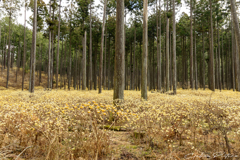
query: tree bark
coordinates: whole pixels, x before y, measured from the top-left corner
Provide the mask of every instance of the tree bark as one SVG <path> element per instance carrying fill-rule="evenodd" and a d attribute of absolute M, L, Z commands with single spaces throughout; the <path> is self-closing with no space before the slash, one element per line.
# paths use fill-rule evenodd
<path fill-rule="evenodd" d="M 58 41 L 57 52 L 56 67 L 56 89 L 58 89 L 58 76 L 59 62 L 59 50 L 60 36 L 60 29 L 61 17 L 61 13 L 60 15 L 61 11 L 61 0 L 60 0 L 59 9 L 58 25 Z"/>
<path fill-rule="evenodd" d="M 51 25 L 49 28 L 49 46 L 48 50 L 49 48 L 48 57 L 48 89 L 52 88 L 51 87 L 51 72 L 50 74 L 51 66 L 51 27 L 50 29 Z M 49 10 L 49 17 L 51 17 L 51 0 L 50 0 L 49 5 L 50 9 Z"/>
<path fill-rule="evenodd" d="M 169 19 L 167 16 L 166 34 L 166 92 L 170 91 L 169 90 Z"/>
<path fill-rule="evenodd" d="M 136 26 L 134 26 L 134 46 L 133 61 L 133 65 L 132 80 L 132 90 L 136 89 L 135 88 L 135 61 L 136 47 Z"/>
<path fill-rule="evenodd" d="M 90 0 L 90 39 L 89 54 L 89 76 L 90 90 L 92 90 L 92 7 L 91 9 L 92 4 L 92 0 Z"/>
<path fill-rule="evenodd" d="M 25 4 L 24 17 L 24 42 L 23 51 L 24 49 L 23 53 L 23 57 L 22 64 L 23 62 L 22 66 L 23 64 L 22 73 L 22 91 L 24 88 L 24 84 L 25 70 L 25 66 L 26 52 L 26 8 L 27 10 L 26 6 L 27 8 L 26 0 L 25 0 Z"/>
<path fill-rule="evenodd" d="M 7 61 L 8 61 L 7 66 L 7 77 L 6 88 L 8 88 L 9 75 L 10 65 L 10 58 L 11 44 L 11 21 L 12 15 L 10 10 L 9 23 L 9 29 L 8 44 L 8 48 Z M 11 4 L 12 4 L 12 0 L 11 0 Z"/>
<path fill-rule="evenodd" d="M 32 43 L 31 63 L 32 67 L 31 65 L 32 70 L 31 68 L 32 73 L 29 75 L 33 76 L 31 78 L 31 87 L 30 92 L 33 93 L 34 93 L 35 79 L 35 75 L 36 59 L 36 40 L 37 36 L 36 38 L 37 34 L 37 0 L 34 0 L 34 10 L 33 25 Z"/>
<path fill-rule="evenodd" d="M 236 79 L 235 72 L 235 62 L 236 48 L 236 43 L 234 31 L 233 22 L 232 20 L 232 27 L 231 25 L 232 29 L 232 33 L 231 31 L 232 35 L 232 42 L 231 40 L 232 44 L 232 62 L 231 60 L 232 68 L 232 83 L 233 91 L 235 91 L 236 87 L 235 83 L 236 81 L 235 77 Z"/>
<path fill-rule="evenodd" d="M 105 24 L 106 14 L 107 0 L 104 1 L 104 6 L 103 21 L 102 27 L 101 40 L 101 45 L 100 60 L 99 75 L 99 94 L 102 93 L 102 79 L 103 73 L 102 75 L 103 71 L 103 56 L 104 40 L 104 36 Z"/>
<path fill-rule="evenodd" d="M 111 48 L 110 44 L 111 42 L 110 35 L 109 33 L 109 40 L 108 53 L 108 68 L 109 66 L 107 74 L 108 76 L 107 75 L 108 79 L 108 90 L 110 90 L 110 67 L 111 69 L 110 64 L 111 50 L 110 46 Z M 125 66 L 125 68 L 126 68 L 126 67 Z"/>
<path fill-rule="evenodd" d="M 225 66 L 224 68 L 224 57 L 223 52 L 224 54 L 223 45 L 223 39 L 224 41 L 223 36 L 222 34 L 221 48 L 221 65 L 222 71 L 221 69 L 222 73 L 222 89 L 225 89 L 225 79 L 224 72 L 225 74 L 224 70 Z"/>
<path fill-rule="evenodd" d="M 204 40 L 204 31 L 202 34 L 202 45 L 203 49 L 202 58 L 202 65 L 203 69 L 201 70 L 203 70 L 202 74 L 202 78 L 203 88 L 205 91 L 205 47 L 204 43 L 205 45 Z"/>
<path fill-rule="evenodd" d="M 176 66 L 177 68 L 176 57 L 176 30 L 175 15 L 175 0 L 173 0 L 173 93 L 176 94 L 177 94 L 177 75 L 176 71 L 177 73 L 177 69 Z"/>
<path fill-rule="evenodd" d="M 148 0 L 144 0 L 144 5 L 143 3 L 144 8 L 143 13 L 143 45 L 142 62 L 142 66 L 141 83 L 141 98 L 144 98 L 142 99 L 147 100 L 147 65 L 148 49 L 148 12 Z"/>
<path fill-rule="evenodd" d="M 157 85 L 158 91 L 161 91 L 161 79 L 162 81 L 161 76 L 161 0 L 159 0 L 159 17 L 158 16 L 157 19 L 157 43 L 158 41 L 157 48 L 157 67 L 158 71 L 157 76 L 158 76 L 157 78 L 158 80 Z M 158 22 L 158 18 L 159 18 L 159 25 Z M 158 35 L 158 30 L 159 30 L 159 34 Z M 159 29 L 158 28 L 159 26 Z"/>
<path fill-rule="evenodd" d="M 193 80 L 194 82 L 193 75 L 193 36 L 192 21 L 192 16 L 193 18 L 192 13 L 193 11 L 192 0 L 190 0 L 190 82 L 191 88 L 193 91 L 194 85 Z"/>
<path fill-rule="evenodd" d="M 238 51 L 239 53 L 236 54 L 240 54 L 240 36 L 239 26 L 239 22 L 238 17 L 236 11 L 236 7 L 235 0 L 230 0 L 231 6 L 231 11 L 233 19 L 234 26 L 235 30 L 236 40 L 237 38 Z"/>
<path fill-rule="evenodd" d="M 107 27 L 105 26 L 106 27 L 105 36 L 105 46 L 104 50 L 105 48 L 104 61 L 104 73 L 103 80 L 104 90 L 106 90 L 106 57 L 107 51 L 106 53 L 107 49 L 107 35 L 106 37 L 107 33 Z M 106 14 L 106 18 L 107 20 L 107 16 Z"/>
<path fill-rule="evenodd" d="M 213 91 L 215 91 L 215 85 L 214 74 L 215 76 L 214 71 L 214 51 L 213 36 L 213 29 L 212 14 L 212 0 L 208 0 L 210 1 L 210 23 L 211 27 L 210 31 L 211 29 L 210 34 L 211 34 L 210 37 L 210 53 L 209 62 L 210 60 L 209 67 L 209 84 L 210 84 L 209 88 Z"/>
<path fill-rule="evenodd" d="M 124 56 L 125 58 L 125 53 L 124 32 L 124 1 L 120 0 L 117 0 L 117 7 L 116 24 L 116 28 L 115 47 L 115 57 L 114 76 L 114 91 L 113 100 L 122 99 L 123 101 L 124 97 L 124 72 L 125 66 L 124 61 L 125 63 Z"/>
<path fill-rule="evenodd" d="M 86 41 L 87 37 L 87 33 L 85 30 L 84 34 L 83 43 L 83 49 L 82 64 L 82 90 L 86 90 L 86 45 L 87 39 Z"/>

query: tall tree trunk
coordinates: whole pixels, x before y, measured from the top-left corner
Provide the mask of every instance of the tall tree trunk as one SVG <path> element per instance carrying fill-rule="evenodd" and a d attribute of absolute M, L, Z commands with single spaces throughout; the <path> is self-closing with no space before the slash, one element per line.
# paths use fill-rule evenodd
<path fill-rule="evenodd" d="M 71 29 L 71 23 L 70 25 L 70 30 L 69 37 L 70 35 L 69 46 L 69 65 L 68 69 L 69 67 L 68 72 L 68 90 L 70 90 L 71 82 L 72 74 L 71 72 L 72 68 L 71 70 L 72 66 L 72 48 L 71 47 L 72 43 L 71 45 L 72 40 Z"/>
<path fill-rule="evenodd" d="M 20 41 L 19 39 L 19 44 L 17 58 L 17 62 L 16 75 L 16 84 L 17 82 L 17 75 L 20 70 L 20 54 L 21 56 L 20 51 Z M 0 35 L 0 37 L 1 37 L 1 36 Z"/>
<path fill-rule="evenodd" d="M 157 67 L 158 71 L 157 76 L 158 76 L 157 80 L 158 78 L 158 84 L 157 82 L 158 87 L 158 91 L 161 91 L 161 79 L 162 81 L 161 76 L 161 0 L 159 0 L 159 17 L 157 15 L 157 19 L 159 18 L 159 24 L 158 23 L 158 19 L 157 22 L 157 32 L 158 32 L 159 29 L 159 33 L 159 34 L 157 33 L 157 42 L 158 42 L 157 47 Z M 158 30 L 158 25 L 159 27 L 159 28 Z"/>
<path fill-rule="evenodd" d="M 61 0 L 60 0 L 59 9 L 58 25 L 58 41 L 57 52 L 56 67 L 56 89 L 58 89 L 58 77 L 59 63 L 59 50 L 60 36 L 60 29 L 61 17 L 61 13 L 60 15 L 61 11 Z"/>
<path fill-rule="evenodd" d="M 86 41 L 87 37 L 87 33 L 85 30 L 84 34 L 83 43 L 83 49 L 82 64 L 82 90 L 86 90 L 86 47 L 87 39 Z"/>
<path fill-rule="evenodd" d="M 239 91 L 240 91 L 240 82 L 239 67 L 239 49 L 237 45 L 237 39 L 234 33 L 236 33 L 234 26 L 233 25 L 234 30 L 233 34 L 234 36 L 234 40 L 233 38 L 234 44 L 233 42 L 234 46 L 234 53 L 233 51 L 234 55 L 234 64 L 235 78 L 235 82 L 236 90 Z"/>
<path fill-rule="evenodd" d="M 223 36 L 222 34 L 221 48 L 221 60 L 222 74 L 222 89 L 225 89 L 225 79 L 224 72 L 225 74 L 224 69 L 224 57 L 223 52 L 224 54 L 223 45 L 223 39 L 224 41 Z"/>
<path fill-rule="evenodd" d="M 107 74 L 108 76 L 107 75 L 108 79 L 108 90 L 110 90 L 110 67 L 111 69 L 110 64 L 111 50 L 110 46 L 111 48 L 110 44 L 111 42 L 110 35 L 109 33 L 109 40 L 108 53 L 108 68 L 109 66 Z M 126 67 L 125 66 L 125 68 L 126 68 Z"/>
<path fill-rule="evenodd" d="M 125 52 L 124 33 L 124 1 L 120 0 L 117 0 L 117 7 L 116 24 L 116 28 L 115 47 L 115 56 L 114 75 L 114 91 L 113 100 L 122 99 L 123 101 L 124 97 L 124 75 L 125 63 L 124 65 L 125 59 L 124 61 L 125 54 L 124 56 Z"/>
<path fill-rule="evenodd" d="M 166 92 L 170 91 L 169 90 L 169 19 L 167 16 L 167 20 L 166 33 Z"/>
<path fill-rule="evenodd" d="M 65 45 L 65 51 L 64 56 L 63 69 L 63 77 L 64 91 L 66 88 L 66 76 L 67 62 L 67 40 L 66 38 Z"/>
<path fill-rule="evenodd" d="M 96 44 L 95 42 L 94 53 L 94 90 L 97 90 L 97 59 L 98 45 L 98 40 Z"/>
<path fill-rule="evenodd" d="M 7 42 L 7 36 L 4 36 L 4 41 L 3 42 L 4 48 L 3 46 L 4 52 L 4 63 L 3 61 L 4 65 L 4 69 L 6 69 L 6 54 L 7 48 L 6 50 Z M 6 26 L 4 27 L 5 29 L 5 34 L 6 32 Z M 26 14 L 25 13 L 25 15 L 26 15 Z M 25 19 L 26 19 L 26 18 L 25 17 Z"/>
<path fill-rule="evenodd" d="M 154 44 L 155 39 L 154 36 L 154 31 L 153 34 L 153 44 L 152 49 L 153 47 L 152 59 L 152 63 L 149 64 L 153 66 L 151 66 L 152 68 L 151 67 L 152 71 L 152 79 L 151 77 L 152 83 L 151 81 L 152 85 L 152 89 L 155 90 L 155 82 L 154 78 L 155 80 L 154 75 L 155 71 L 154 70 L 155 67 L 154 62 L 154 52 L 155 54 L 154 49 L 155 45 Z M 135 58 L 134 57 L 134 59 L 135 59 Z"/>
<path fill-rule="evenodd" d="M 32 93 L 34 93 L 35 79 L 35 75 L 36 59 L 36 40 L 37 36 L 36 38 L 37 34 L 37 0 L 34 0 L 34 10 L 33 25 L 32 43 L 32 47 L 31 52 L 32 50 L 31 56 L 32 54 L 31 59 L 31 69 L 32 73 L 30 74 L 31 76 L 31 84 L 30 82 L 31 86 L 30 91 Z"/>
<path fill-rule="evenodd" d="M 202 45 L 203 49 L 202 58 L 202 62 L 203 64 L 202 65 L 203 69 L 202 67 L 203 72 L 202 73 L 202 78 L 203 88 L 205 91 L 205 47 L 204 43 L 205 45 L 204 40 L 204 31 L 202 34 Z"/>
<path fill-rule="evenodd" d="M 238 52 L 240 52 L 240 35 L 239 26 L 239 22 L 238 17 L 236 11 L 236 7 L 235 0 L 230 0 L 231 6 L 231 11 L 233 19 L 235 31 L 235 33 L 237 41 L 238 48 Z M 236 53 L 239 54 L 240 54 L 240 53 Z"/>
<path fill-rule="evenodd" d="M 222 89 L 222 85 L 221 72 L 221 67 L 220 54 L 221 54 L 220 47 L 220 38 L 219 29 L 219 25 L 218 28 L 218 64 L 219 78 L 218 76 L 219 80 L 219 89 L 221 90 Z"/>
<path fill-rule="evenodd" d="M 177 93 L 176 89 L 177 91 L 177 73 L 176 73 L 177 71 L 176 64 L 177 66 L 176 61 L 176 30 L 175 15 L 175 0 L 173 0 L 173 93 L 175 94 Z"/>
<path fill-rule="evenodd" d="M 212 0 L 208 0 L 210 1 L 210 22 L 211 26 L 210 31 L 211 29 L 210 34 L 211 34 L 210 37 L 210 55 L 209 62 L 210 60 L 209 67 L 209 84 L 210 84 L 209 88 L 213 91 L 215 91 L 215 85 L 214 74 L 215 76 L 214 71 L 214 47 L 213 40 L 214 42 L 213 35 L 213 27 L 212 12 Z"/>
<path fill-rule="evenodd" d="M 232 42 L 231 40 L 232 44 L 232 62 L 231 60 L 232 68 L 232 82 L 233 90 L 234 92 L 236 88 L 235 81 L 236 83 L 235 74 L 235 64 L 234 66 L 235 62 L 236 48 L 236 43 L 234 31 L 233 22 L 232 20 L 232 26 L 231 24 L 232 30 L 231 34 L 232 32 Z"/>
<path fill-rule="evenodd" d="M 147 65 L 148 49 L 148 0 L 144 0 L 143 4 L 144 8 L 143 13 L 143 45 L 142 62 L 142 66 L 141 83 L 141 97 L 146 100 L 147 100 Z"/>
<path fill-rule="evenodd" d="M 63 85 L 62 83 L 63 79 L 63 39 L 62 41 L 62 45 L 61 56 L 60 69 L 60 90 Z"/>
<path fill-rule="evenodd" d="M 37 13 L 38 15 L 37 10 L 37 0 L 34 0 L 34 11 L 33 26 L 32 44 L 32 58 L 31 56 L 32 60 L 31 59 L 32 64 L 31 71 L 32 71 L 31 76 L 32 74 L 31 81 L 31 88 L 30 92 L 33 93 L 34 93 L 35 82 L 35 78 L 36 62 L 36 51 L 37 35 Z"/>
<path fill-rule="evenodd" d="M 91 9 L 92 4 L 92 0 L 90 0 L 90 39 L 89 54 L 89 79 L 90 83 L 89 81 L 90 85 L 90 90 L 92 90 L 92 7 Z"/>
<path fill-rule="evenodd" d="M 77 83 L 78 71 L 77 73 L 78 69 L 78 62 L 77 64 L 78 60 L 78 52 L 76 48 L 75 49 L 75 69 L 74 82 L 74 88 L 76 91 L 77 87 Z"/>
<path fill-rule="evenodd" d="M 101 45 L 100 60 L 99 75 L 99 94 L 102 93 L 102 77 L 103 73 L 102 75 L 103 71 L 103 56 L 104 40 L 104 36 L 105 24 L 106 14 L 107 0 L 104 1 L 104 6 L 103 21 L 102 27 L 101 40 Z M 118 3 L 120 2 L 118 1 L 117 1 Z"/>
<path fill-rule="evenodd" d="M 126 47 L 124 51 L 125 53 L 125 83 L 124 81 L 125 85 L 124 83 L 125 87 L 125 90 L 128 90 L 128 52 L 126 52 Z M 126 43 L 126 29 L 124 26 L 124 47 Z M 127 12 L 126 14 L 126 9 L 124 10 L 124 14 L 125 18 L 124 16 L 125 23 L 124 23 L 126 26 L 126 16 Z"/>
<path fill-rule="evenodd" d="M 132 80 L 132 90 L 136 89 L 135 88 L 135 62 L 136 48 L 136 26 L 134 26 L 134 48 L 133 61 L 133 65 Z M 135 19 L 136 21 L 136 18 Z"/>
<path fill-rule="evenodd" d="M 23 64 L 22 73 L 22 91 L 24 88 L 24 84 L 25 70 L 25 66 L 26 52 L 26 8 L 27 10 L 26 6 L 27 8 L 26 0 L 25 0 L 25 4 L 24 17 L 24 42 L 23 51 L 23 55 L 22 66 Z"/>
<path fill-rule="evenodd" d="M 133 52 L 132 47 L 132 42 L 130 45 L 130 90 L 132 90 L 132 50 Z"/>
<path fill-rule="evenodd" d="M 12 17 L 11 12 L 10 10 L 9 23 L 9 30 L 8 43 L 8 47 L 7 62 L 8 62 L 7 65 L 7 77 L 6 88 L 8 88 L 9 75 L 10 65 L 10 59 L 11 45 L 11 17 L 12 19 L 11 15 Z M 12 5 L 12 0 L 11 3 Z"/>
<path fill-rule="evenodd" d="M 106 29 L 105 34 L 105 48 L 104 61 L 104 71 L 103 82 L 104 90 L 106 90 L 106 57 L 107 51 L 106 53 L 107 49 L 107 35 L 106 37 L 107 33 L 107 27 L 105 26 Z M 106 18 L 107 20 L 107 16 L 106 14 Z"/>
<path fill-rule="evenodd" d="M 48 50 L 49 48 L 48 57 L 48 89 L 52 88 L 51 87 L 51 71 L 50 73 L 51 67 L 51 40 L 52 38 L 51 37 L 52 33 L 51 35 L 51 30 L 49 26 L 49 46 Z M 51 17 L 51 0 L 50 0 L 49 5 L 50 9 L 49 10 L 49 17 Z"/>
<path fill-rule="evenodd" d="M 42 65 L 42 46 L 40 43 L 40 57 L 39 70 L 39 86 L 40 86 L 42 75 L 41 77 Z"/>
<path fill-rule="evenodd" d="M 185 77 L 186 72 L 184 71 L 186 71 L 185 66 L 186 61 L 184 47 L 184 35 L 182 38 L 182 89 L 185 89 L 185 82 L 186 84 L 185 79 L 186 75 Z"/>
<path fill-rule="evenodd" d="M 195 65 L 194 63 L 195 68 L 194 66 L 195 70 L 195 89 L 198 90 L 198 72 L 197 57 L 197 53 L 196 48 L 197 50 L 196 43 L 197 45 L 196 40 L 196 16 L 194 13 L 194 59 Z M 196 4 L 194 1 L 194 10 L 196 8 Z"/>
<path fill-rule="evenodd" d="M 192 24 L 193 14 L 192 16 L 193 12 L 193 8 L 192 3 L 193 3 L 192 1 L 194 0 L 190 0 L 190 82 L 191 88 L 193 91 L 194 85 L 193 80 L 194 82 L 193 75 L 193 33 Z"/>

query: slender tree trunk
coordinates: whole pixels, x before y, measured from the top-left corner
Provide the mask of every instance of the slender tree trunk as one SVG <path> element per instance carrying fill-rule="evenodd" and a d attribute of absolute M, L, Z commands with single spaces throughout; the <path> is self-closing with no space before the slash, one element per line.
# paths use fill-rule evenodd
<path fill-rule="evenodd" d="M 132 42 L 130 45 L 130 90 L 132 90 L 132 50 L 133 52 L 132 47 Z"/>
<path fill-rule="evenodd" d="M 239 26 L 239 22 L 238 17 L 236 11 L 236 7 L 235 0 L 230 0 L 231 6 L 231 11 L 233 19 L 233 20 L 235 31 L 237 42 L 238 47 L 238 51 L 240 52 L 240 35 Z M 240 54 L 240 53 L 238 53 L 236 54 Z"/>
<path fill-rule="evenodd" d="M 128 90 L 128 52 L 126 52 L 126 47 L 124 51 L 125 53 L 125 58 L 126 56 L 125 61 L 125 83 L 124 81 L 125 85 L 124 83 L 125 87 L 125 90 Z M 126 29 L 124 26 L 124 47 L 126 43 Z M 125 24 L 126 26 L 126 18 L 127 12 L 126 14 L 126 9 L 124 10 L 124 14 L 125 18 L 124 16 Z"/>
<path fill-rule="evenodd" d="M 83 43 L 83 49 L 82 64 L 82 76 L 83 74 L 82 79 L 82 90 L 86 90 L 86 47 L 87 43 L 86 45 L 87 41 L 87 33 L 85 30 L 84 34 Z"/>
<path fill-rule="evenodd" d="M 104 1 L 104 6 L 103 21 L 102 27 L 101 40 L 101 45 L 100 60 L 99 75 L 99 94 L 102 93 L 102 80 L 103 64 L 103 56 L 104 40 L 104 36 L 105 24 L 106 14 L 107 0 Z M 118 1 L 117 1 L 118 3 L 120 2 Z"/>
<path fill-rule="evenodd" d="M 94 52 L 94 90 L 97 90 L 97 55 L 98 49 L 97 51 L 98 47 L 98 43 L 99 42 L 95 43 Z"/>
<path fill-rule="evenodd" d="M 193 80 L 194 82 L 193 75 L 193 35 L 192 22 L 193 14 L 192 16 L 193 9 L 192 2 L 193 4 L 192 0 L 190 0 L 190 83 L 192 91 L 194 87 Z"/>
<path fill-rule="evenodd" d="M 78 67 L 78 62 L 77 64 L 78 60 L 78 52 L 76 48 L 75 49 L 75 69 L 74 82 L 74 88 L 76 91 L 77 87 L 77 83 L 78 71 L 77 73 Z"/>
<path fill-rule="evenodd" d="M 202 78 L 203 88 L 205 91 L 205 47 L 204 43 L 205 45 L 204 40 L 204 31 L 202 34 L 202 45 L 203 49 L 202 58 L 202 65 L 203 69 L 201 70 L 203 70 L 202 74 Z"/>
<path fill-rule="evenodd" d="M 9 21 L 9 29 L 8 44 L 8 48 L 7 61 L 8 61 L 7 64 L 7 77 L 6 88 L 8 88 L 9 75 L 10 65 L 10 59 L 11 45 L 11 17 L 12 19 L 11 15 L 12 16 L 10 12 Z M 12 4 L 12 1 L 11 2 Z"/>
<path fill-rule="evenodd" d="M 170 91 L 169 90 L 169 19 L 167 16 L 167 20 L 166 33 L 166 92 Z"/>
<path fill-rule="evenodd" d="M 63 79 L 64 83 L 63 81 L 64 85 L 64 91 L 66 88 L 66 77 L 67 73 L 66 75 L 67 63 L 67 40 L 66 38 L 65 45 L 65 51 L 64 56 L 63 69 Z"/>
<path fill-rule="evenodd" d="M 49 27 L 49 46 L 48 50 L 49 48 L 48 57 L 48 89 L 52 88 L 51 87 L 51 71 L 50 73 L 51 67 L 51 40 L 52 38 L 51 37 L 52 33 L 51 35 L 51 30 Z M 50 5 L 49 13 L 49 17 L 51 17 L 51 0 L 50 1 L 49 7 Z"/>
<path fill-rule="evenodd" d="M 20 40 L 19 39 L 18 56 L 17 56 L 16 83 L 17 83 L 17 74 L 18 74 L 18 72 L 20 71 L 20 55 L 22 55 L 20 54 Z M 1 36 L 0 36 L 1 37 Z M 1 38 L 0 39 L 1 39 Z"/>
<path fill-rule="evenodd" d="M 185 78 L 186 80 L 185 76 L 186 78 L 185 74 L 187 73 L 185 73 L 186 69 L 185 68 L 186 64 L 185 66 L 186 61 L 185 58 L 184 43 L 184 35 L 182 38 L 182 89 L 185 89 Z"/>
<path fill-rule="evenodd" d="M 224 72 L 225 74 L 224 69 L 224 57 L 223 52 L 224 54 L 223 45 L 223 39 L 224 41 L 223 36 L 222 34 L 221 48 L 222 48 L 221 52 L 222 50 L 221 55 L 221 60 L 222 74 L 222 88 L 224 91 L 225 87 L 225 79 Z"/>
<path fill-rule="evenodd" d="M 109 35 L 109 40 L 108 53 L 109 54 L 108 57 L 108 68 L 109 66 L 108 71 L 108 75 L 107 73 L 108 77 L 107 75 L 108 79 L 108 90 L 110 90 L 110 67 L 111 69 L 110 64 L 111 50 L 110 46 L 111 48 L 110 43 L 111 43 L 110 34 Z M 126 67 L 125 66 L 125 68 L 126 68 Z"/>
<path fill-rule="evenodd" d="M 169 90 L 172 90 L 172 66 L 173 62 L 172 64 L 173 57 L 172 59 L 172 35 L 170 31 L 169 40 L 169 86 L 170 86 Z M 171 17 L 170 20 L 171 22 Z"/>
<path fill-rule="evenodd" d="M 124 72 L 125 66 L 124 62 L 125 62 L 124 58 L 125 56 L 125 52 L 124 33 L 124 1 L 120 0 L 117 0 L 117 4 L 116 27 L 115 47 L 115 56 L 114 75 L 114 91 L 113 100 L 122 99 L 123 101 L 124 97 Z"/>
<path fill-rule="evenodd" d="M 210 55 L 209 62 L 210 60 L 209 71 L 210 71 L 209 76 L 210 86 L 209 86 L 212 91 L 215 91 L 215 85 L 214 74 L 215 76 L 214 71 L 214 47 L 213 40 L 214 42 L 213 35 L 213 27 L 212 12 L 212 0 L 208 0 L 210 1 L 210 19 L 211 27 L 210 46 Z"/>
<path fill-rule="evenodd" d="M 195 89 L 198 90 L 198 72 L 197 57 L 197 52 L 196 48 L 197 50 L 196 43 L 197 45 L 196 40 L 196 16 L 194 13 L 194 59 L 195 65 L 194 63 L 195 68 L 194 66 L 195 70 Z M 196 8 L 196 4 L 194 1 L 194 10 Z"/>
<path fill-rule="evenodd" d="M 234 92 L 236 88 L 235 81 L 236 83 L 235 74 L 235 62 L 236 48 L 236 43 L 234 31 L 233 22 L 232 20 L 232 26 L 231 24 L 232 29 L 232 33 L 231 31 L 232 35 L 232 42 L 231 40 L 232 44 L 232 62 L 231 60 L 232 68 L 232 82 L 233 90 Z"/>
<path fill-rule="evenodd" d="M 92 0 L 90 0 L 90 40 L 89 55 L 89 79 L 90 83 L 89 81 L 90 85 L 90 90 L 92 90 L 92 7 L 91 9 L 92 4 Z"/>
<path fill-rule="evenodd" d="M 63 52 L 63 39 L 62 41 L 62 45 L 61 56 L 60 69 L 60 90 L 63 85 L 62 81 L 63 83 L 63 55 L 64 57 Z"/>
<path fill-rule="evenodd" d="M 144 0 L 143 4 L 144 8 L 143 13 L 143 45 L 142 62 L 142 66 L 141 83 L 141 97 L 146 100 L 147 100 L 147 65 L 148 49 L 148 0 Z"/>
<path fill-rule="evenodd" d="M 176 30 L 175 15 L 175 0 L 173 0 L 173 93 L 176 94 L 177 94 L 177 72 L 176 74 L 177 70 L 176 55 Z"/>
<path fill-rule="evenodd" d="M 26 5 L 26 0 L 25 0 L 25 4 L 24 17 L 24 42 L 23 51 L 23 55 L 22 66 L 23 64 L 22 73 L 22 91 L 24 88 L 24 84 L 25 70 L 25 66 L 26 52 L 26 9 L 27 3 Z"/>
<path fill-rule="evenodd" d="M 33 76 L 31 78 L 31 87 L 30 92 L 33 93 L 34 93 L 35 79 L 35 75 L 36 59 L 36 40 L 37 36 L 36 38 L 37 34 L 37 0 L 34 0 L 34 10 L 33 25 L 32 43 L 31 64 L 32 65 L 31 68 L 32 73 L 29 75 Z"/>
<path fill-rule="evenodd" d="M 136 25 L 134 28 L 134 48 L 133 61 L 133 65 L 132 80 L 132 90 L 136 89 L 135 88 L 135 61 L 136 47 Z"/>
<path fill-rule="evenodd" d="M 4 69 L 6 69 L 6 50 L 7 52 L 6 48 L 7 44 L 7 40 L 6 36 L 4 36 L 4 41 L 3 42 L 4 48 L 3 46 L 4 52 L 4 58 L 3 56 L 4 60 L 3 64 L 4 62 L 3 66 L 4 64 Z M 6 32 L 6 25 L 5 27 L 5 34 Z M 26 14 L 25 13 L 25 15 L 26 15 Z M 26 19 L 26 18 L 25 17 L 25 19 Z"/>
<path fill-rule="evenodd" d="M 58 41 L 57 52 L 56 67 L 56 89 L 58 89 L 58 77 L 59 63 L 59 50 L 60 36 L 60 29 L 61 17 L 61 13 L 60 15 L 61 11 L 61 0 L 60 0 L 59 9 L 58 25 Z"/>
<path fill-rule="evenodd" d="M 158 78 L 158 84 L 157 82 L 158 87 L 157 87 L 159 92 L 160 90 L 161 92 L 161 79 L 162 81 L 161 76 L 161 0 L 159 0 L 159 18 L 157 15 L 157 43 L 158 41 L 157 48 L 157 65 L 158 71 L 157 76 L 158 76 L 157 80 Z M 158 17 L 159 19 L 159 24 L 158 23 Z M 158 30 L 159 30 L 159 35 L 158 33 Z M 159 27 L 159 29 L 158 29 L 158 25 Z"/>
<path fill-rule="evenodd" d="M 72 41 L 71 28 L 70 26 L 70 30 L 69 37 L 70 35 L 69 46 L 69 62 L 68 77 L 68 90 L 70 90 L 72 75 L 71 71 L 72 69 L 71 70 L 72 66 L 72 50 L 71 46 L 72 44 L 71 43 Z M 71 24 L 69 25 L 71 26 Z"/>
<path fill-rule="evenodd" d="M 154 49 L 155 45 L 154 44 L 155 39 L 153 38 L 153 48 L 152 61 L 152 65 L 151 63 L 152 67 L 152 88 L 155 92 L 155 75 L 154 77 L 155 73 L 154 67 L 155 69 L 154 60 L 154 52 L 155 54 Z M 152 36 L 154 37 L 154 35 Z"/>
<path fill-rule="evenodd" d="M 219 25 L 218 28 L 218 63 L 219 77 L 219 88 L 221 91 L 222 87 L 222 80 L 221 77 L 222 79 L 221 72 L 221 64 L 220 57 L 221 53 L 220 46 L 220 38 L 219 29 Z"/>
<path fill-rule="evenodd" d="M 40 57 L 39 70 L 39 86 L 40 86 L 42 75 L 41 77 L 42 65 L 42 46 L 40 43 Z"/>
<path fill-rule="evenodd" d="M 104 90 L 106 90 L 106 57 L 107 51 L 106 53 L 107 49 L 107 35 L 106 37 L 107 33 L 107 27 L 105 26 L 106 29 L 105 34 L 105 48 L 104 61 L 104 73 L 103 80 Z M 107 15 L 106 16 L 107 18 Z"/>

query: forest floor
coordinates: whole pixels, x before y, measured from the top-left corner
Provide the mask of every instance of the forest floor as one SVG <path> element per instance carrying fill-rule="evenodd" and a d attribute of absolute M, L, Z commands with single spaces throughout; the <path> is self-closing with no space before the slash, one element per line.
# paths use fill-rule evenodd
<path fill-rule="evenodd" d="M 15 159 L 19 156 L 18 160 L 29 159 L 41 160 L 44 159 L 53 160 L 58 159 L 65 160 L 102 159 L 173 159 L 239 159 L 240 155 L 240 93 L 226 90 L 213 92 L 209 90 L 185 90 L 179 89 L 176 95 L 163 94 L 153 91 L 148 93 L 148 102 L 141 99 L 140 91 L 124 91 L 124 102 L 119 103 L 114 105 L 112 99 L 113 95 L 113 91 L 104 90 L 100 95 L 97 91 L 61 90 L 55 90 L 49 91 L 45 90 L 43 86 L 36 86 L 34 94 L 29 93 L 27 90 L 21 91 L 21 77 L 19 76 L 18 83 L 15 82 L 15 74 L 10 72 L 10 77 L 9 90 L 5 88 L 5 73 L 0 76 L 0 159 Z M 27 79 L 24 86 L 28 87 Z"/>

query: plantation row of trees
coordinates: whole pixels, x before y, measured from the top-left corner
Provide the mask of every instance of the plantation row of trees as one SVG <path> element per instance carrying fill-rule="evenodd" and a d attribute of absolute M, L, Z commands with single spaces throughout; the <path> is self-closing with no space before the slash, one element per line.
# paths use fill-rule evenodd
<path fill-rule="evenodd" d="M 103 89 L 114 89 L 114 99 L 123 99 L 123 90 L 141 90 L 142 98 L 147 99 L 147 90 L 156 90 L 168 93 L 171 89 L 175 95 L 178 87 L 195 89 L 207 87 L 212 90 L 219 89 L 227 89 L 240 90 L 239 50 L 240 40 L 239 25 L 235 0 L 183 0 L 190 8 L 190 16 L 183 12 L 176 23 L 176 14 L 181 8 L 183 1 L 179 0 L 107 0 L 102 1 L 103 7 L 93 5 L 95 0 L 68 0 L 63 8 L 61 0 L 49 0 L 48 5 L 42 0 L 21 1 L 17 0 L 2 0 L 1 9 L 5 16 L 1 19 L 0 26 L 1 70 L 7 69 L 6 89 L 8 88 L 9 74 L 10 70 L 15 64 L 19 72 L 22 67 L 22 89 L 24 89 L 24 79 L 26 71 L 30 73 L 29 91 L 34 93 L 34 85 L 40 85 L 42 80 L 42 72 L 48 76 L 46 88 L 66 88 L 97 90 L 101 93 Z M 16 23 L 17 16 L 21 6 L 25 7 L 25 15 L 24 26 Z M 29 8 L 34 13 L 27 23 L 26 19 L 26 12 Z M 26 23 L 32 24 L 32 29 L 27 28 Z M 103 17 L 99 17 L 99 9 L 103 12 Z M 34 79 L 37 71 L 38 80 Z M 18 76 L 16 70 L 16 82 Z M 128 20 L 126 15 L 131 16 Z"/>

